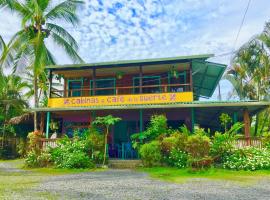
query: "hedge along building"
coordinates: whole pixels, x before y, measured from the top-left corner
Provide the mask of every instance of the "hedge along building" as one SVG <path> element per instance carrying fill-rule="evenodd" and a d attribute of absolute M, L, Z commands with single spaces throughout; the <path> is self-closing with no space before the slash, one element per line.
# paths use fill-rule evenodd
<path fill-rule="evenodd" d="M 269 106 L 269 102 L 247 101 L 200 101 L 199 97 L 209 98 L 211 97 L 227 66 L 221 64 L 209 62 L 206 60 L 214 55 L 197 55 L 193 56 L 185 56 L 170 58 L 125 61 L 55 66 L 47 66 L 49 77 L 49 92 L 48 107 L 38 108 L 34 108 L 34 111 L 43 112 L 47 113 L 46 124 L 46 137 L 50 138 L 50 121 L 58 122 L 58 136 L 65 134 L 72 138 L 75 129 L 82 130 L 88 128 L 91 122 L 98 116 L 104 116 L 110 114 L 114 116 L 121 117 L 122 121 L 116 124 L 111 131 L 109 142 L 111 146 L 122 146 L 130 143 L 130 135 L 134 133 L 141 132 L 145 129 L 152 115 L 157 114 L 165 114 L 168 120 L 169 127 L 177 128 L 181 125 L 185 124 L 190 130 L 194 130 L 195 123 L 201 127 L 216 130 L 220 128 L 219 117 L 221 113 L 227 113 L 233 118 L 234 122 L 239 121 L 244 121 L 245 127 L 244 129 L 246 138 L 250 136 L 250 117 Z M 53 82 L 57 79 L 63 80 L 63 85 L 55 87 Z"/>

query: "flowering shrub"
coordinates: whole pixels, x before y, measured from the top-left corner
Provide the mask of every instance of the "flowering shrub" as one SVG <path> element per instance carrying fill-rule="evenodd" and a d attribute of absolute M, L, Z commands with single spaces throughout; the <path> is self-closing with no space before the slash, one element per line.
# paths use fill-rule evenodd
<path fill-rule="evenodd" d="M 263 147 L 270 149 L 270 133 L 265 133 L 264 132 L 262 141 Z"/>
<path fill-rule="evenodd" d="M 160 165 L 161 159 L 162 157 L 160 151 L 160 145 L 158 141 L 153 141 L 149 143 L 147 143 L 142 145 L 139 151 L 139 153 L 143 162 L 144 166 L 151 167 Z"/>
<path fill-rule="evenodd" d="M 40 144 L 40 139 L 44 137 L 41 132 L 37 131 L 32 132 L 28 133 L 28 134 L 27 138 L 29 139 L 29 143 L 28 147 L 29 151 L 36 151 L 36 153 L 38 153 L 39 155 L 41 147 Z"/>
<path fill-rule="evenodd" d="M 87 141 L 83 139 L 78 139 L 80 138 L 76 137 L 72 140 L 70 140 L 67 138 L 62 139 L 59 143 L 57 147 L 51 150 L 52 159 L 56 166 L 56 167 L 61 168 L 87 168 L 94 167 L 94 165 L 88 154 L 87 155 L 88 150 Z"/>
<path fill-rule="evenodd" d="M 161 142 L 161 150 L 164 155 L 167 155 L 175 148 L 179 150 L 184 151 L 186 143 L 188 136 L 179 132 L 180 131 L 175 131 L 168 137 L 166 137 L 162 138 Z"/>
<path fill-rule="evenodd" d="M 195 134 L 188 137 L 186 144 L 186 152 L 187 152 L 189 156 L 188 161 L 188 165 L 192 167 L 193 168 L 198 169 L 210 167 L 212 163 L 212 159 L 209 155 L 211 141 L 204 129 L 197 129 L 195 132 Z"/>
<path fill-rule="evenodd" d="M 206 133 L 203 133 L 202 130 L 198 130 L 198 132 L 193 135 L 189 136 L 186 143 L 186 150 L 189 154 L 191 157 L 196 158 L 200 158 L 205 157 L 209 155 L 210 147 L 210 139 L 207 135 L 206 137 Z"/>
<path fill-rule="evenodd" d="M 225 157 L 223 165 L 224 168 L 238 170 L 250 170 L 252 171 L 262 169 L 270 169 L 270 151 L 264 148 L 263 149 L 259 149 L 254 147 L 247 147 L 249 148 L 239 149 L 235 150 L 232 154 L 226 157 Z"/>
<path fill-rule="evenodd" d="M 186 152 L 173 148 L 170 152 L 168 157 L 165 157 L 165 161 L 168 165 L 179 168 L 185 168 L 187 165 L 188 158 L 188 154 Z"/>
<path fill-rule="evenodd" d="M 29 151 L 25 160 L 25 166 L 28 167 L 32 167 L 30 168 L 37 167 L 47 167 L 52 164 L 51 156 L 49 152 L 44 152 L 38 153 L 35 151 Z"/>

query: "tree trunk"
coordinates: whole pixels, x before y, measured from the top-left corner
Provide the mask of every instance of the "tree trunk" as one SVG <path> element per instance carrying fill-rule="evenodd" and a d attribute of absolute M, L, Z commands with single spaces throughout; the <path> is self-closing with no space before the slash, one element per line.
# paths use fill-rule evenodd
<path fill-rule="evenodd" d="M 262 135 L 265 125 L 265 124 L 268 119 L 268 117 L 266 112 L 265 110 L 264 117 L 264 118 L 262 126 L 260 132 L 260 137 Z"/>
<path fill-rule="evenodd" d="M 104 140 L 104 153 L 103 162 L 103 166 L 104 166 L 106 161 L 107 147 L 107 138 L 109 133 L 109 129 L 107 126 L 106 131 L 106 132 Z"/>
<path fill-rule="evenodd" d="M 2 149 L 4 149 L 4 145 L 5 131 L 5 124 L 4 122 L 3 128 L 2 141 Z"/>
<path fill-rule="evenodd" d="M 43 133 L 44 131 L 44 124 L 45 118 L 45 114 L 46 113 L 42 112 L 40 118 L 40 132 Z"/>
<path fill-rule="evenodd" d="M 38 76 L 34 75 L 34 107 L 37 108 L 38 108 L 38 90 L 37 81 L 38 83 L 37 78 L 37 77 Z M 35 110 L 34 115 L 34 131 L 37 131 L 38 130 L 37 123 L 37 113 Z"/>
<path fill-rule="evenodd" d="M 257 136 L 258 128 L 259 119 L 259 115 L 257 112 L 256 117 L 255 127 L 254 136 Z"/>

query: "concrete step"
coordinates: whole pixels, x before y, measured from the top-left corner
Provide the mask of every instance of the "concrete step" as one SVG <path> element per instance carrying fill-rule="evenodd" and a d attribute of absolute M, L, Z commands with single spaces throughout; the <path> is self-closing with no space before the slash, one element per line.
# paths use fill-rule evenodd
<path fill-rule="evenodd" d="M 142 166 L 142 161 L 138 159 L 136 160 L 128 160 L 114 159 L 110 159 L 108 164 L 109 164 L 110 169 L 111 168 L 120 169 L 127 169 L 134 168 Z"/>

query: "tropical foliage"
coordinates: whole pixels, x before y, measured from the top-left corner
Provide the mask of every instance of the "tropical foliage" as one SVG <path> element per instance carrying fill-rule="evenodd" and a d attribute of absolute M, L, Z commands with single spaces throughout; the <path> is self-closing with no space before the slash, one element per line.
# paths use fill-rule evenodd
<path fill-rule="evenodd" d="M 187 127 L 182 127 L 177 130 L 169 129 L 160 131 L 160 128 L 153 129 L 152 125 L 147 128 L 151 130 L 152 135 L 148 135 L 148 140 L 144 140 L 141 145 L 137 146 L 139 153 L 144 165 L 148 167 L 166 165 L 181 168 L 190 167 L 193 169 L 198 169 L 207 168 L 211 166 L 215 166 L 238 170 L 247 170 L 270 169 L 270 163 L 269 157 L 270 153 L 269 144 L 270 139 L 269 135 L 265 135 L 265 138 L 263 142 L 264 148 L 261 149 L 253 147 L 241 149 L 236 148 L 235 143 L 239 135 L 238 132 L 243 128 L 243 124 L 239 123 L 235 123 L 224 132 L 215 132 L 212 137 L 204 129 L 196 128 L 193 134 L 185 129 Z M 165 120 L 155 120 L 155 127 L 167 127 L 165 115 L 158 116 L 156 115 L 151 118 L 165 118 Z M 224 114 L 219 118 L 224 118 L 228 123 L 229 116 Z M 144 131 L 149 133 L 148 130 Z"/>
<path fill-rule="evenodd" d="M 79 21 L 76 13 L 77 9 L 83 2 L 76 0 L 66 0 L 55 5 L 52 0 L 29 0 L 25 1 L 9 0 L 0 0 L 0 7 L 16 13 L 21 17 L 21 23 L 22 29 L 17 32 L 12 38 L 10 42 L 6 45 L 5 50 L 1 59 L 1 64 L 5 67 L 13 68 L 16 71 L 20 71 L 26 69 L 32 73 L 29 73 L 33 77 L 34 93 L 34 101 L 35 107 L 39 107 L 39 88 L 45 90 L 46 88 L 40 86 L 46 84 L 46 75 L 44 69 L 46 65 L 55 64 L 55 59 L 53 55 L 47 47 L 48 41 L 51 41 L 55 44 L 61 47 L 74 62 L 82 62 L 82 60 L 78 54 L 78 46 L 75 40 L 60 24 L 62 22 L 75 26 Z M 37 116 L 35 112 L 35 118 L 34 129 L 37 130 Z"/>
<path fill-rule="evenodd" d="M 251 170 L 251 171 L 263 169 L 270 169 L 270 151 L 267 149 L 260 149 L 253 147 L 247 147 L 247 148 L 235 150 L 233 153 L 225 157 L 225 162 L 223 163 L 223 167 L 225 168 L 237 170 Z"/>
<path fill-rule="evenodd" d="M 104 166 L 106 161 L 107 147 L 107 141 L 110 129 L 110 127 L 114 125 L 121 120 L 121 118 L 115 117 L 111 116 L 113 115 L 107 115 L 109 116 L 101 117 L 97 117 L 93 123 L 93 125 L 100 125 L 104 127 L 105 128 L 104 137 L 104 151 L 103 162 L 103 166 Z"/>
<path fill-rule="evenodd" d="M 269 100 L 269 96 L 270 86 L 269 82 L 270 78 L 270 56 L 269 52 L 270 48 L 270 21 L 265 26 L 264 31 L 260 34 L 253 38 L 241 47 L 235 54 L 232 60 L 232 65 L 224 77 L 226 79 L 231 82 L 234 88 L 232 95 L 237 96 L 241 100 Z M 254 129 L 254 135 L 261 134 L 270 129 L 266 125 L 269 120 L 269 110 L 256 116 L 256 123 Z"/>

